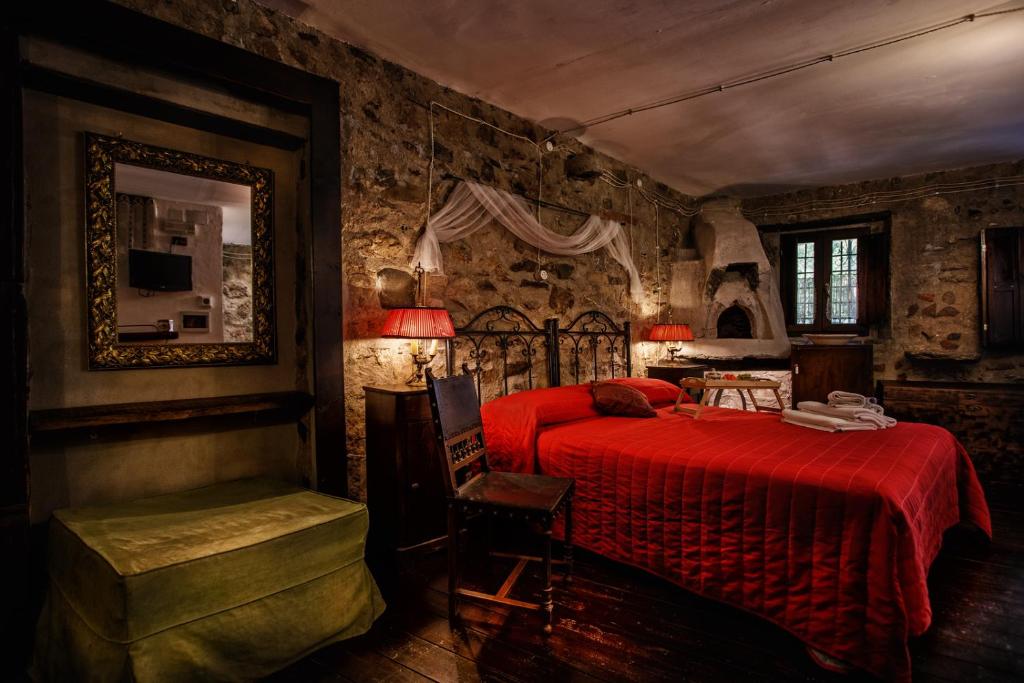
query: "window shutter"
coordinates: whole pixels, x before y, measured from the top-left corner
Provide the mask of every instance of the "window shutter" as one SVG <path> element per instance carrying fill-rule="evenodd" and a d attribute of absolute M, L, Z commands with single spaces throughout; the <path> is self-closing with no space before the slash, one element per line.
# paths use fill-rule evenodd
<path fill-rule="evenodd" d="M 984 337 L 989 347 L 1010 347 L 1021 344 L 1024 313 L 1024 298 L 1021 291 L 1022 281 L 1021 259 L 1024 254 L 1024 247 L 1019 236 L 1024 230 L 1009 228 L 986 229 L 985 280 L 984 284 L 986 301 L 984 321 L 987 325 L 987 332 Z"/>
<path fill-rule="evenodd" d="M 889 235 L 885 232 L 869 234 L 861 238 L 858 247 L 864 254 L 864 277 L 861 281 L 862 285 L 861 290 L 863 305 L 860 309 L 862 319 L 857 322 L 864 326 L 880 324 L 888 320 L 889 262 Z"/>

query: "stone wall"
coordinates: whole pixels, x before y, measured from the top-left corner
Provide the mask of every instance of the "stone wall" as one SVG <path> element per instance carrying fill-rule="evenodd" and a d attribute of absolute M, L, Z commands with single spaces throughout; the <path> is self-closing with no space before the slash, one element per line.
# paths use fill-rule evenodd
<path fill-rule="evenodd" d="M 1008 186 L 965 192 L 927 195 L 919 199 L 891 203 L 879 202 L 842 210 L 814 210 L 813 203 L 840 199 L 855 200 L 865 194 L 1024 175 L 1024 161 L 1011 163 L 872 181 L 747 200 L 743 207 L 748 218 L 761 225 L 835 218 L 847 215 L 892 211 L 890 268 L 891 282 L 889 321 L 874 331 L 876 379 L 942 380 L 980 382 L 1024 382 L 1024 353 L 1008 351 L 992 352 L 981 347 L 979 278 L 979 235 L 982 228 L 1024 226 L 1024 185 Z M 770 259 L 777 260 L 777 236 L 764 235 Z"/>
<path fill-rule="evenodd" d="M 252 249 L 250 244 L 224 244 L 223 263 L 223 284 L 221 293 L 223 300 L 223 331 L 225 342 L 251 342 L 253 336 L 252 305 Z"/>
<path fill-rule="evenodd" d="M 434 101 L 533 140 L 541 140 L 550 132 L 497 108 L 458 93 L 247 0 L 229 4 L 200 1 L 118 0 L 120 3 L 172 23 L 339 82 L 342 106 L 344 320 L 346 408 L 351 495 L 362 498 L 364 463 L 363 385 L 404 381 L 410 368 L 408 343 L 378 337 L 385 316 L 377 286 L 377 274 L 385 268 L 410 269 L 413 246 L 425 220 L 430 149 L 429 102 Z M 671 202 L 692 205 L 692 198 L 674 192 L 613 159 L 592 152 L 574 140 L 559 140 L 556 149 L 540 153 L 536 146 L 442 110 L 436 110 L 433 208 L 440 207 L 454 183 L 446 174 L 479 181 L 506 190 L 543 198 L 585 212 L 612 211 L 634 219 L 631 228 L 632 250 L 644 284 L 644 302 L 638 306 L 629 301 L 624 270 L 603 252 L 572 258 L 551 258 L 516 240 L 497 225 L 483 229 L 467 241 L 442 246 L 447 276 L 430 278 L 429 296 L 449 307 L 457 324 L 465 323 L 475 311 L 502 303 L 520 308 L 539 324 L 550 315 L 567 322 L 580 312 L 597 307 L 618 320 L 633 320 L 635 339 L 641 339 L 658 312 L 655 284 L 659 270 L 663 287 L 671 274 L 667 262 L 658 264 L 657 240 L 665 253 L 689 242 L 689 220 L 666 207 L 658 211 L 634 190 L 616 187 L 584 173 L 567 174 L 567 160 L 574 169 L 605 169 L 666 197 Z M 542 208 L 540 216 L 545 225 L 562 233 L 570 232 L 584 220 L 577 215 Z M 638 343 L 634 345 L 635 374 L 643 374 L 646 359 L 658 351 L 652 344 Z M 535 278 L 538 263 L 551 273 L 546 283 Z"/>

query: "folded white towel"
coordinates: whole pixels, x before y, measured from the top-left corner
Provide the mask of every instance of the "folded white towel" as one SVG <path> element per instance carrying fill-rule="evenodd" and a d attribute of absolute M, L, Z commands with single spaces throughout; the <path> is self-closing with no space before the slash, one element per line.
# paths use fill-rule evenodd
<path fill-rule="evenodd" d="M 784 409 L 782 413 L 782 421 L 787 423 L 828 432 L 867 431 L 880 429 L 877 425 L 869 422 L 846 420 L 821 414 L 790 409 Z"/>
<path fill-rule="evenodd" d="M 861 422 L 876 424 L 879 428 L 884 429 L 895 427 L 897 423 L 896 419 L 879 413 L 881 412 L 864 409 L 860 409 L 855 416 L 855 419 Z"/>
<path fill-rule="evenodd" d="M 827 405 L 823 403 L 814 401 L 801 401 L 796 406 L 798 410 L 824 415 L 841 419 L 873 423 L 884 429 L 897 425 L 896 419 L 886 416 L 882 413 L 881 406 L 873 406 L 879 409 L 875 410 L 868 407 L 840 406 Z"/>
<path fill-rule="evenodd" d="M 877 399 L 852 392 L 838 391 L 833 391 L 828 394 L 828 405 L 835 407 L 856 407 L 868 409 L 881 414 L 883 412 L 883 408 L 877 404 Z"/>

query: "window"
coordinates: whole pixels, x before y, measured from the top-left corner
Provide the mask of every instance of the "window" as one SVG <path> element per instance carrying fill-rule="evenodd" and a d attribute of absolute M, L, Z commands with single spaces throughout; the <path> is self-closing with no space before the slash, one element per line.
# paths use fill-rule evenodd
<path fill-rule="evenodd" d="M 866 334 L 870 326 L 886 319 L 888 306 L 888 215 L 779 226 L 762 226 L 762 231 L 781 231 L 780 256 L 781 289 L 787 325 L 791 333 L 818 332 L 851 332 Z"/>
<path fill-rule="evenodd" d="M 831 253 L 831 271 L 826 291 L 829 308 L 828 320 L 833 324 L 856 324 L 858 320 L 857 251 L 858 240 L 854 238 L 829 240 Z"/>
<path fill-rule="evenodd" d="M 815 313 L 815 291 L 814 268 L 815 263 L 814 252 L 814 242 L 797 242 L 796 300 L 796 324 L 809 325 L 814 323 Z"/>

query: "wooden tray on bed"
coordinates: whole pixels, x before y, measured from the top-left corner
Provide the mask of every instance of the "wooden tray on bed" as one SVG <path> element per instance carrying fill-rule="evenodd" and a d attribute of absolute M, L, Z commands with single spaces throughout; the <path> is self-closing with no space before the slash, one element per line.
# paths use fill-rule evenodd
<path fill-rule="evenodd" d="M 784 403 L 779 392 L 780 382 L 766 379 L 729 380 L 723 379 L 708 379 L 696 377 L 688 377 L 680 380 L 679 384 L 682 389 L 674 407 L 674 411 L 692 415 L 693 419 L 698 419 L 702 411 L 707 405 L 713 390 L 735 389 L 742 397 L 745 391 L 756 412 L 765 412 L 780 413 L 784 408 Z M 753 393 L 754 390 L 771 390 L 779 407 L 769 406 L 757 403 Z M 687 389 L 698 389 L 703 391 L 700 401 L 695 404 L 687 404 L 681 403 Z"/>

